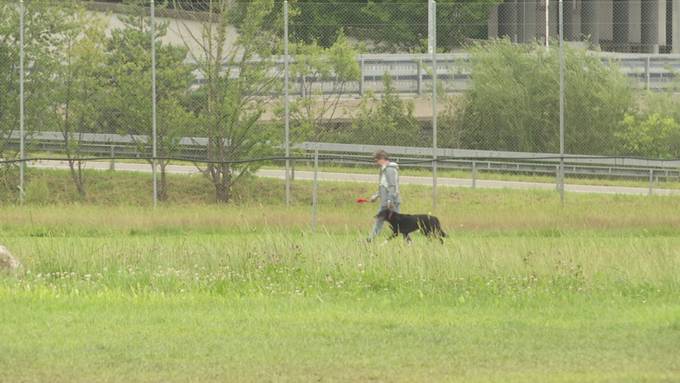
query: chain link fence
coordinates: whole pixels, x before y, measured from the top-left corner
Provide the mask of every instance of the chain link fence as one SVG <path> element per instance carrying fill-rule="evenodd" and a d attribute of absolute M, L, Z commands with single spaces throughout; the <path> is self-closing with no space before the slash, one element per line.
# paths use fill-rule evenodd
<path fill-rule="evenodd" d="M 677 77 L 680 61 L 680 11 L 669 3 L 641 1 L 564 0 L 561 27 L 558 1 L 396 2 L 179 0 L 145 1 L 11 0 L 0 3 L 0 157 L 2 161 L 0 188 L 3 200 L 50 202 L 52 188 L 69 188 L 76 199 L 86 199 L 92 185 L 87 169 L 121 166 L 126 161 L 153 176 L 139 176 L 146 203 L 168 200 L 173 192 L 167 175 L 178 170 L 199 175 L 220 202 L 233 199 L 235 183 L 262 168 L 294 185 L 298 172 L 312 172 L 316 152 L 320 169 L 353 174 L 371 174 L 371 151 L 386 147 L 408 174 L 437 182 L 438 177 L 461 180 L 475 186 L 478 179 L 511 177 L 545 183 L 560 177 L 559 164 L 563 159 L 568 183 L 607 183 L 616 177 L 636 186 L 677 181 L 680 152 L 680 121 Z M 50 177 L 39 166 L 62 167 L 63 177 Z M 560 70 L 564 72 L 564 92 L 560 93 Z M 564 99 L 564 115 L 560 113 L 560 98 Z"/>
<path fill-rule="evenodd" d="M 293 143 L 308 141 L 359 144 L 400 145 L 406 142 L 419 146 L 428 146 L 431 142 L 417 117 L 416 104 L 413 97 L 404 97 L 404 93 L 425 92 L 432 82 L 422 78 L 432 68 L 430 63 L 413 63 L 409 58 L 411 54 L 427 51 L 428 6 L 418 3 L 398 3 L 302 2 L 289 6 L 290 77 L 291 81 L 290 98 L 291 139 Z M 394 55 L 408 59 L 390 61 L 383 59 Z M 422 110 L 424 102 L 417 104 Z M 419 70 L 421 78 L 416 78 Z"/>
<path fill-rule="evenodd" d="M 19 6 L 18 1 L 13 2 L 9 1 L 0 3 L 0 42 L 0 149 L 0 158 L 16 159 L 19 151 L 11 145 L 11 140 L 20 128 L 20 103 L 22 98 L 20 94 L 20 31 L 21 31 L 19 14 L 17 10 Z M 17 187 L 20 183 L 17 167 L 11 164 L 2 164 L 0 171 L 0 188 L 5 195 L 12 194 L 16 195 Z"/>

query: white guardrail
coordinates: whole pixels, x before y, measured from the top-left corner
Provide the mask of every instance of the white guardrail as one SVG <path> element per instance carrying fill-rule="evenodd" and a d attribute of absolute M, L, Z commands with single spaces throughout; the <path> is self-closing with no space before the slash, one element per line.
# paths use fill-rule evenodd
<path fill-rule="evenodd" d="M 477 171 L 516 173 L 556 174 L 559 154 L 439 148 L 436 152 L 441 167 Z M 660 160 L 620 157 L 569 155 L 564 155 L 565 174 L 598 177 L 616 177 L 680 179 L 680 160 Z M 366 164 L 374 152 L 379 149 L 384 149 L 405 166 L 424 167 L 432 166 L 430 160 L 434 154 L 432 148 L 421 147 L 388 146 L 330 143 L 305 142 L 294 145 L 293 149 L 311 158 L 311 154 L 318 151 L 320 160 L 334 163 L 355 164 Z M 142 158 L 150 156 L 151 148 L 149 137 L 142 135 L 126 135 L 95 133 L 80 133 L 71 135 L 70 142 L 79 141 L 80 151 L 87 155 L 115 160 L 117 156 Z M 63 135 L 58 132 L 34 132 L 28 137 L 29 147 L 33 152 L 60 153 L 65 152 Z M 207 137 L 184 137 L 179 139 L 176 146 L 175 155 L 183 159 L 199 161 L 207 159 Z M 12 146 L 18 148 L 19 136 L 15 131 L 7 142 Z"/>

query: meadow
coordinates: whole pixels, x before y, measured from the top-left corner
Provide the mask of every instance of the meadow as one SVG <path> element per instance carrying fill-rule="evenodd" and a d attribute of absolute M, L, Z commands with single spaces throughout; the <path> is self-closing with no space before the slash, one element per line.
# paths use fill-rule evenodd
<path fill-rule="evenodd" d="M 376 205 L 356 205 L 353 199 L 372 190 L 371 185 L 322 183 L 318 229 L 310 228 L 309 183 L 295 182 L 295 205 L 283 207 L 280 181 L 250 179 L 239 188 L 237 202 L 224 206 L 213 205 L 198 190 L 199 178 L 173 176 L 171 200 L 154 210 L 143 199 L 139 174 L 97 173 L 87 201 L 73 202 L 66 187 L 60 190 L 58 172 L 53 178 L 42 178 L 52 201 L 24 206 L 5 205 L 1 208 L 0 239 L 25 265 L 16 275 L 0 275 L 0 382 L 242 382 L 281 381 L 624 382 L 680 382 L 680 235 L 680 201 L 674 198 L 569 194 L 564 207 L 555 193 L 534 191 L 441 189 L 437 213 L 451 237 L 442 245 L 418 237 L 410 247 L 400 241 L 363 243 Z M 428 188 L 403 186 L 405 212 L 430 212 Z"/>

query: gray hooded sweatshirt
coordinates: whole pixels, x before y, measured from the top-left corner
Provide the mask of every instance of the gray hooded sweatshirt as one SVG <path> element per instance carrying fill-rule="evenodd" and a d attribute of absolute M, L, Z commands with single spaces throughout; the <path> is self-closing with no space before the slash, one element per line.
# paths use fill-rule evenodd
<path fill-rule="evenodd" d="M 381 201 L 381 207 L 388 207 L 389 203 L 400 204 L 399 187 L 399 177 L 398 172 L 399 168 L 397 163 L 390 162 L 381 168 L 380 174 L 379 189 L 377 194 L 375 195 L 380 197 Z"/>

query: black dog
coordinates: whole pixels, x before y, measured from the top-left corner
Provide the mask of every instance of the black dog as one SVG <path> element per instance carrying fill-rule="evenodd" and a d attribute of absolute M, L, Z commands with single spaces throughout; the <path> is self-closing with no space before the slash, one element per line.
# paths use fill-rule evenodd
<path fill-rule="evenodd" d="M 443 243 L 443 239 L 448 235 L 442 230 L 440 222 L 437 217 L 429 215 L 415 215 L 401 214 L 389 209 L 382 209 L 375 218 L 387 220 L 390 224 L 394 233 L 389 239 L 397 237 L 401 233 L 407 242 L 411 243 L 410 233 L 419 230 L 426 236 L 430 238 L 434 237 L 438 239 Z"/>

